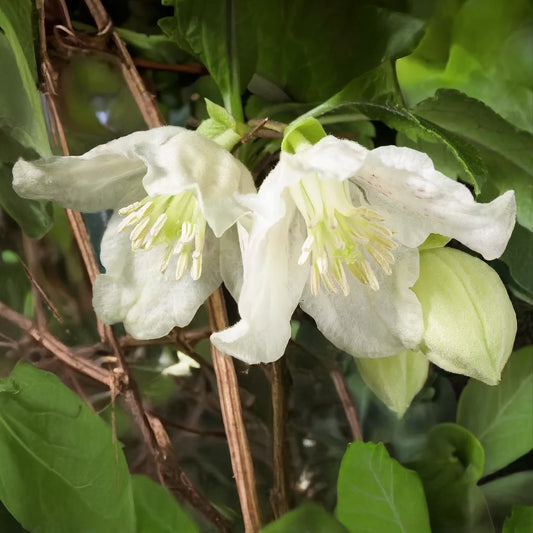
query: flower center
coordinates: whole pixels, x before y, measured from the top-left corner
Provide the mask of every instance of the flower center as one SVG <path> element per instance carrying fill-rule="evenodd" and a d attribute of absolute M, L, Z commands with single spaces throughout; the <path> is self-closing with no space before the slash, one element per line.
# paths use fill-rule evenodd
<path fill-rule="evenodd" d="M 375 211 L 364 206 L 356 207 L 352 204 L 347 183 L 330 180 L 321 180 L 313 175 L 305 178 L 296 185 L 292 186 L 290 191 L 298 209 L 303 216 L 307 226 L 307 237 L 302 246 L 298 263 L 302 265 L 310 259 L 311 264 L 310 283 L 312 295 L 317 295 L 321 280 L 328 291 L 337 292 L 339 287 L 346 296 L 350 292 L 346 276 L 345 266 L 354 277 L 374 290 L 379 290 L 379 283 L 368 257 L 372 257 L 377 265 L 387 275 L 391 275 L 391 265 L 396 261 L 392 252 L 399 245 L 392 239 L 393 233 L 383 224 L 384 219 Z"/>
<path fill-rule="evenodd" d="M 193 280 L 199 279 L 202 271 L 202 255 L 205 239 L 206 222 L 193 193 L 188 190 L 177 195 L 149 197 L 121 209 L 117 212 L 124 218 L 118 228 L 119 233 L 129 227 L 133 227 L 130 236 L 132 250 L 147 250 L 154 246 L 165 246 L 165 252 L 160 267 L 161 273 L 165 272 L 172 257 L 178 256 L 175 276 L 176 280 L 180 280 L 186 269 L 191 265 L 190 272 Z"/>

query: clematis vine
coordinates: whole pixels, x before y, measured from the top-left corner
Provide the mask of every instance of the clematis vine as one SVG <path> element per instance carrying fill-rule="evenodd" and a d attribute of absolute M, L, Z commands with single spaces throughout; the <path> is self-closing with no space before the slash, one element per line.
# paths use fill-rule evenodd
<path fill-rule="evenodd" d="M 191 321 L 198 308 L 223 281 L 234 291 L 239 283 L 240 251 L 235 224 L 248 212 L 240 200 L 244 195 L 256 192 L 250 172 L 225 149 L 198 133 L 177 127 L 167 126 L 129 135 L 94 148 L 82 156 L 52 157 L 30 162 L 19 159 L 13 170 L 15 192 L 26 198 L 51 200 L 65 207 L 81 211 L 114 210 L 101 242 L 101 261 L 107 272 L 97 277 L 93 292 L 93 303 L 97 314 L 104 323 L 122 322 L 129 333 L 139 339 L 157 338 L 167 334 L 174 326 L 185 326 Z"/>
<path fill-rule="evenodd" d="M 323 334 L 340 349 L 359 358 L 391 357 L 406 350 L 418 350 L 424 334 L 424 319 L 420 301 L 411 289 L 419 277 L 419 247 L 433 234 L 454 238 L 489 260 L 500 256 L 504 250 L 515 222 L 514 191 L 509 191 L 487 204 L 476 203 L 467 187 L 448 178 L 436 170 L 428 155 L 408 148 L 389 146 L 369 150 L 352 141 L 327 136 L 315 120 L 315 125 L 303 124 L 302 129 L 316 129 L 311 137 L 296 128 L 285 136 L 279 163 L 264 181 L 257 196 L 249 201 L 255 212 L 255 220 L 243 258 L 243 283 L 238 303 L 241 320 L 229 329 L 213 334 L 211 339 L 219 349 L 250 363 L 271 362 L 281 357 L 291 336 L 290 319 L 298 305 L 313 318 Z"/>

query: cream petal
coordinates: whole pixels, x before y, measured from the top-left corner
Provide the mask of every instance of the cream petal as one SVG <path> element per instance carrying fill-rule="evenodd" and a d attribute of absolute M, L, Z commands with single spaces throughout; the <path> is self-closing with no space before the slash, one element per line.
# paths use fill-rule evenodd
<path fill-rule="evenodd" d="M 504 250 L 515 223 L 516 209 L 514 191 L 509 191 L 487 204 L 477 203 L 466 186 L 450 179 L 434 169 L 433 164 L 427 155 L 412 149 L 393 146 L 386 146 L 370 151 L 363 166 L 351 179 L 364 189 L 368 202 L 386 218 L 387 225 L 395 231 L 397 241 L 411 248 L 421 244 L 432 232 L 456 239 L 489 260 L 500 256 Z"/>
<path fill-rule="evenodd" d="M 119 233 L 117 229 L 122 217 L 114 214 L 107 228 L 102 241 L 101 261 L 107 272 L 98 276 L 93 289 L 93 305 L 98 316 L 106 323 L 124 322 L 125 329 L 134 337 L 140 339 L 151 339 L 163 336 L 176 326 L 185 327 L 193 318 L 197 310 L 207 298 L 222 283 L 218 268 L 218 242 L 210 231 L 206 231 L 202 274 L 199 280 L 193 281 L 188 270 L 177 282 L 175 276 L 177 258 L 175 256 L 164 273 L 159 272 L 164 253 L 164 246 L 157 246 L 147 250 L 132 251 L 128 232 Z"/>
<path fill-rule="evenodd" d="M 211 340 L 221 350 L 248 363 L 266 363 L 274 361 L 282 356 L 291 335 L 290 320 L 293 312 L 297 306 L 308 276 L 308 267 L 296 265 L 305 234 L 305 227 L 298 217 L 294 217 L 295 211 L 293 205 L 279 199 L 277 216 L 269 217 L 257 216 L 243 259 L 244 273 L 242 288 L 239 299 L 240 322 L 225 330 L 212 335 Z M 283 206 L 284 213 L 279 211 L 279 205 Z"/>
<path fill-rule="evenodd" d="M 416 349 L 422 337 L 423 329 L 423 322 L 421 306 L 411 288 L 418 278 L 418 250 L 398 249 L 396 253 L 396 259 L 392 274 L 388 276 L 376 268 L 375 272 L 381 287 L 377 291 L 360 282 L 351 275 L 347 275 L 350 291 L 348 296 L 338 293 L 330 293 L 321 288 L 316 296 L 312 295 L 308 287 L 305 288 L 301 304 L 302 309 L 314 318 L 320 331 L 337 347 L 356 357 L 376 358 L 393 356 L 407 349 Z"/>
<path fill-rule="evenodd" d="M 98 211 L 110 208 L 115 209 L 128 204 L 146 195 L 142 185 L 142 179 L 146 172 L 145 162 L 135 154 L 138 147 L 142 145 L 155 150 L 168 139 L 186 130 L 170 126 L 144 131 L 136 132 L 99 146 L 80 156 L 55 156 L 30 162 L 20 159 L 13 168 L 13 187 L 19 195 L 27 198 L 53 201 L 65 207 L 81 211 Z"/>
<path fill-rule="evenodd" d="M 255 188 L 252 176 L 246 167 L 234 156 L 211 140 L 193 131 L 184 130 L 156 149 L 151 146 L 139 146 L 137 152 L 149 170 L 142 182 L 150 196 L 177 194 L 185 190 L 194 190 L 203 213 L 209 225 L 218 237 L 247 212 L 240 197 L 247 194 L 255 194 Z"/>

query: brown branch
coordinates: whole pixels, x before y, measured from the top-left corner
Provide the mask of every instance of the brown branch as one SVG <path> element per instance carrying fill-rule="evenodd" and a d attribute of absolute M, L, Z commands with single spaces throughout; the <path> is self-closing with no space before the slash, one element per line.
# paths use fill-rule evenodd
<path fill-rule="evenodd" d="M 137 67 L 158 70 L 178 72 L 201 75 L 209 74 L 207 70 L 202 64 L 196 63 L 185 63 L 176 65 L 154 61 L 143 58 L 134 58 L 133 61 Z"/>
<path fill-rule="evenodd" d="M 253 462 L 252 462 L 249 444 L 244 424 L 237 377 L 232 359 L 211 344 L 211 352 L 218 384 L 223 419 L 228 441 L 232 466 L 237 486 L 246 533 L 257 533 L 261 527 L 260 509 L 257 494 Z M 208 300 L 208 307 L 210 323 L 213 331 L 218 331 L 226 328 L 228 324 L 222 290 L 218 288 Z"/>
<path fill-rule="evenodd" d="M 286 429 L 287 417 L 287 370 L 284 357 L 268 365 L 268 371 L 271 386 L 272 404 L 272 442 L 273 452 L 272 456 L 273 460 L 273 486 L 270 497 L 271 504 L 276 518 L 278 518 L 290 510 L 290 490 L 288 470 L 287 437 Z"/>
<path fill-rule="evenodd" d="M 330 376 L 334 384 L 339 397 L 352 432 L 353 440 L 363 440 L 361 428 L 359 421 L 357 411 L 353 399 L 342 374 L 337 368 L 330 368 L 329 370 Z"/>
<path fill-rule="evenodd" d="M 14 324 L 37 341 L 41 345 L 52 353 L 60 360 L 69 367 L 94 379 L 108 386 L 110 385 L 109 372 L 89 360 L 78 357 L 73 353 L 71 349 L 62 343 L 47 331 L 39 329 L 33 325 L 32 321 L 0 302 L 0 316 Z"/>

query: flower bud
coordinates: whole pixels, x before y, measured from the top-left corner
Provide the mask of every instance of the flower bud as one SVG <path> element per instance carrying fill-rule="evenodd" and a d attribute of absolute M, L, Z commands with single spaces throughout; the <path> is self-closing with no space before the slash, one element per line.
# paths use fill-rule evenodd
<path fill-rule="evenodd" d="M 424 325 L 424 334 L 421 348 L 430 361 L 448 371 L 473 377 L 490 385 L 499 383 L 502 370 L 512 350 L 517 327 L 515 313 L 505 288 L 496 272 L 484 262 L 465 253 L 451 248 L 435 248 L 420 251 L 420 276 L 413 289 L 422 306 Z"/>

